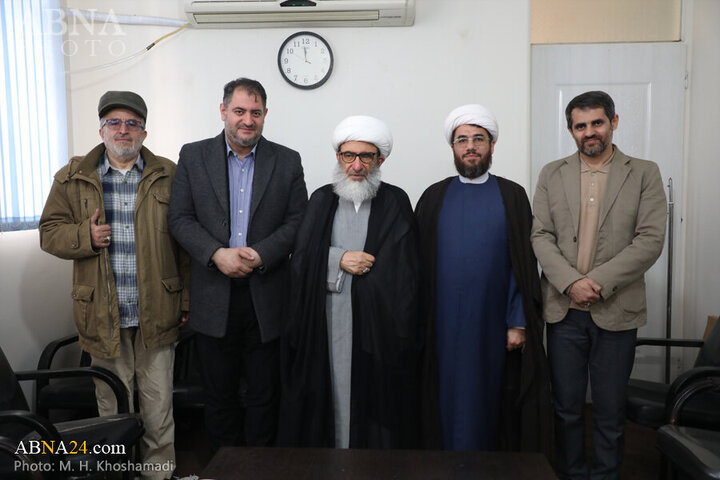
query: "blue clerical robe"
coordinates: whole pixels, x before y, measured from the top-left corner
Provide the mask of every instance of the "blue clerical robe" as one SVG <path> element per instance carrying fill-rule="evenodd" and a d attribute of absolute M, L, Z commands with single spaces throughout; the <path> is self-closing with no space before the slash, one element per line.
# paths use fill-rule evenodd
<path fill-rule="evenodd" d="M 455 177 L 448 187 L 438 219 L 437 289 L 437 344 L 439 375 L 440 405 L 445 449 L 450 450 L 495 450 L 499 448 L 500 394 L 508 327 L 525 326 L 521 296 L 511 269 L 504 207 L 496 177 L 490 175 L 488 180 L 481 184 L 462 183 Z"/>

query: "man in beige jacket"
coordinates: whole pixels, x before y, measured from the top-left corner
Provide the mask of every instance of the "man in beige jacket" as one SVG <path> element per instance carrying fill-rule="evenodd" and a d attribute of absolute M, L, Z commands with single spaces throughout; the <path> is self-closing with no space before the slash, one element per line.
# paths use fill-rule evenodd
<path fill-rule="evenodd" d="M 571 100 L 566 109 L 567 126 L 578 147 L 578 153 L 547 164 L 540 173 L 534 199 L 533 248 L 542 268 L 543 317 L 548 324 L 547 339 L 556 421 L 557 470 L 560 478 L 618 478 L 623 451 L 625 391 L 633 364 L 637 329 L 647 321 L 644 274 L 661 254 L 664 242 L 666 215 L 666 200 L 658 166 L 652 162 L 626 156 L 612 142 L 613 131 L 617 128 L 619 119 L 610 96 L 604 92 L 593 91 L 581 94 Z M 594 462 L 589 469 L 585 462 L 583 409 L 589 374 L 592 395 Z"/>
<path fill-rule="evenodd" d="M 110 370 L 123 380 L 132 409 L 134 384 L 138 386 L 139 409 L 146 431 L 140 444 L 142 462 L 163 465 L 158 471 L 136 472 L 144 478 L 170 478 L 175 463 L 173 414 L 172 408 L 174 345 L 181 322 L 187 319 L 189 307 L 187 258 L 168 233 L 167 216 L 171 187 L 176 165 L 168 159 L 156 156 L 141 144 L 147 136 L 145 128 L 147 108 L 142 98 L 133 92 L 109 91 L 101 97 L 98 107 L 101 143 L 83 157 L 74 157 L 55 176 L 39 225 L 41 248 L 57 257 L 74 260 L 72 297 L 80 344 L 91 355 L 93 364 Z M 116 398 L 105 383 L 95 382 L 99 415 L 109 415 L 117 412 Z M 185 268 L 180 267 L 184 257 Z"/>

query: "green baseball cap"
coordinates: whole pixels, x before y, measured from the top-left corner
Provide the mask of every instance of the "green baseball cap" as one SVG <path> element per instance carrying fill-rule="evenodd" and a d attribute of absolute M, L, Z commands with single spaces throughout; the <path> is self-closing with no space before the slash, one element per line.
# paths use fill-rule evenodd
<path fill-rule="evenodd" d="M 98 105 L 98 112 L 100 119 L 109 111 L 115 108 L 125 108 L 131 110 L 140 116 L 144 120 L 146 120 L 147 112 L 147 107 L 141 96 L 133 92 L 127 91 L 107 91 L 100 99 Z"/>

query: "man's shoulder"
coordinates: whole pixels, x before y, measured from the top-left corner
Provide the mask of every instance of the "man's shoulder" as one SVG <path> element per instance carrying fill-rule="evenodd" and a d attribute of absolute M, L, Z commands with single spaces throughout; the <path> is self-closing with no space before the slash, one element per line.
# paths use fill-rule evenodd
<path fill-rule="evenodd" d="M 319 212 L 323 211 L 329 207 L 339 197 L 334 193 L 332 184 L 327 184 L 315 190 L 310 196 L 306 208 L 303 223 L 310 221 L 311 218 Z"/>
<path fill-rule="evenodd" d="M 625 156 L 629 164 L 634 168 L 653 170 L 659 168 L 656 162 L 649 160 L 629 156 Z"/>
<path fill-rule="evenodd" d="M 171 160 L 165 157 L 159 156 L 155 156 L 156 159 L 162 167 L 170 172 L 174 172 L 177 168 L 177 164 Z"/>
<path fill-rule="evenodd" d="M 55 174 L 54 178 L 62 183 L 72 180 L 75 175 L 79 173 L 86 176 L 91 175 L 95 172 L 98 162 L 104 153 L 105 149 L 104 144 L 100 143 L 85 155 L 72 156 L 68 163 L 59 169 Z"/>
<path fill-rule="evenodd" d="M 651 178 L 655 177 L 660 178 L 660 171 L 659 166 L 656 162 L 635 157 L 623 153 L 619 148 L 616 147 L 615 157 L 612 163 L 618 162 L 630 167 L 630 170 L 635 172 L 642 177 Z"/>
<path fill-rule="evenodd" d="M 384 205 L 383 208 L 389 211 L 394 211 L 401 217 L 413 218 L 414 219 L 412 206 L 406 192 L 401 188 L 395 185 L 384 182 L 382 182 L 376 198 Z"/>
<path fill-rule="evenodd" d="M 409 198 L 406 192 L 401 187 L 385 182 L 381 182 L 381 187 L 385 190 L 386 194 L 391 196 L 396 199 L 403 200 L 407 200 L 409 203 Z"/>
<path fill-rule="evenodd" d="M 444 190 L 447 186 L 456 176 L 451 176 L 432 184 L 426 188 L 421 197 L 438 193 L 440 191 Z"/>
<path fill-rule="evenodd" d="M 494 175 L 496 178 L 498 183 L 501 187 L 506 187 L 516 191 L 520 191 L 525 192 L 525 188 L 523 186 L 516 182 L 507 178 L 500 176 Z"/>
<path fill-rule="evenodd" d="M 335 195 L 333 189 L 333 184 L 327 184 L 322 186 L 317 189 L 312 193 L 311 198 L 321 199 L 329 197 Z"/>
<path fill-rule="evenodd" d="M 54 176 L 54 180 L 62 184 L 68 182 L 71 178 L 70 174 L 72 165 L 73 165 L 73 161 L 77 161 L 84 157 L 72 157 L 68 163 L 62 167 L 56 172 Z"/>
<path fill-rule="evenodd" d="M 181 148 L 181 152 L 186 151 L 193 151 L 203 150 L 211 146 L 217 145 L 221 145 L 223 133 L 221 132 L 220 134 L 213 137 L 211 137 L 186 143 Z"/>
<path fill-rule="evenodd" d="M 542 167 L 538 175 L 538 184 L 541 185 L 555 178 L 559 173 L 562 168 L 570 164 L 573 160 L 577 160 L 577 152 L 572 155 L 549 162 Z"/>
<path fill-rule="evenodd" d="M 567 164 L 577 157 L 577 151 L 576 153 L 550 162 L 543 166 L 541 171 L 550 172 L 555 171 Z"/>
<path fill-rule="evenodd" d="M 263 137 L 262 136 L 258 143 L 257 149 L 256 151 L 258 155 L 261 155 L 263 151 L 269 151 L 273 152 L 279 156 L 287 158 L 293 158 L 299 160 L 300 156 L 299 152 L 281 144 L 268 140 Z"/>
<path fill-rule="evenodd" d="M 174 173 L 177 167 L 176 163 L 167 158 L 162 156 L 156 155 L 151 151 L 145 147 L 140 152 L 147 165 L 161 168 L 165 170 L 170 173 Z"/>

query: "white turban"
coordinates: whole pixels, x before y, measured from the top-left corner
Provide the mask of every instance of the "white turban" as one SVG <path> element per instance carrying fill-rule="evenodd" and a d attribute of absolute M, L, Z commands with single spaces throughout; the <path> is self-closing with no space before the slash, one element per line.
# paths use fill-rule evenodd
<path fill-rule="evenodd" d="M 497 141 L 499 132 L 497 122 L 494 115 L 486 108 L 478 104 L 467 104 L 454 109 L 445 120 L 444 131 L 448 143 L 452 145 L 454 131 L 457 127 L 467 124 L 479 126 L 487 130 L 492 135 L 493 141 Z"/>
<path fill-rule="evenodd" d="M 391 132 L 388 126 L 380 120 L 369 116 L 358 115 L 347 117 L 338 124 L 334 131 L 332 139 L 332 144 L 335 151 L 339 150 L 340 145 L 349 141 L 360 141 L 374 144 L 380 152 L 381 156 L 386 158 L 390 155 L 393 144 L 393 140 Z"/>

